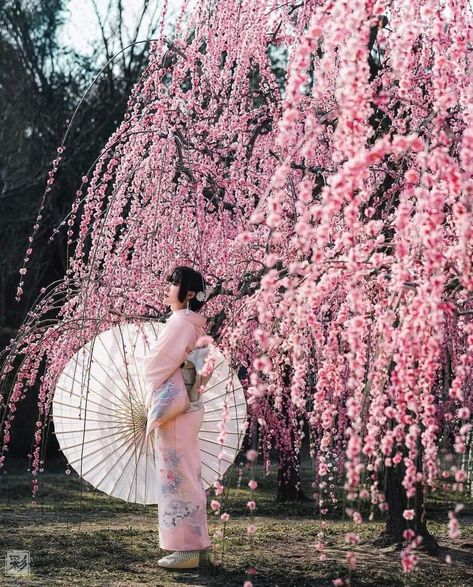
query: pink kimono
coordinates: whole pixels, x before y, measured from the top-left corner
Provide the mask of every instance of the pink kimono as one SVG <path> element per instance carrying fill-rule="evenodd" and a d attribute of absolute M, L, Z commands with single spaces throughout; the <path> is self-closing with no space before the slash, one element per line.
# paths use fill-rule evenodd
<path fill-rule="evenodd" d="M 203 418 L 204 408 L 190 404 L 182 372 L 180 368 L 186 357 L 195 347 L 196 340 L 205 334 L 203 327 L 207 319 L 197 313 L 183 309 L 173 312 L 144 361 L 144 375 L 147 388 L 147 409 L 148 417 L 146 435 L 155 432 L 159 469 L 158 503 L 159 539 L 161 549 L 176 551 L 203 550 L 211 545 L 208 533 L 206 510 L 207 500 L 201 477 L 200 449 L 198 435 Z"/>

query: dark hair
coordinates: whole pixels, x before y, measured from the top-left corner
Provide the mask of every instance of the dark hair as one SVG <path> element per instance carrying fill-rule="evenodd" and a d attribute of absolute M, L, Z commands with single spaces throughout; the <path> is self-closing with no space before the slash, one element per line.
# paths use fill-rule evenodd
<path fill-rule="evenodd" d="M 171 272 L 167 278 L 167 281 L 175 285 L 179 285 L 180 287 L 178 295 L 178 299 L 182 302 L 184 302 L 189 291 L 200 292 L 204 291 L 206 288 L 206 283 L 201 273 L 187 266 L 178 266 Z M 205 300 L 199 301 L 194 297 L 189 300 L 189 308 L 193 311 L 198 311 L 205 304 Z"/>

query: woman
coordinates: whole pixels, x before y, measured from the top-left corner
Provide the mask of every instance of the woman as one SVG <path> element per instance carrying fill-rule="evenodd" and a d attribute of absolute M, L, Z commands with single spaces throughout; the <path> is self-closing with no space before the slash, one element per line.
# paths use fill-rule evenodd
<path fill-rule="evenodd" d="M 196 568 L 210 546 L 206 514 L 206 494 L 202 483 L 200 453 L 198 438 L 204 412 L 202 402 L 190 403 L 181 368 L 187 354 L 194 350 L 197 340 L 205 334 L 204 327 L 206 319 L 197 313 L 206 301 L 205 282 L 200 273 L 186 266 L 178 266 L 167 279 L 171 283 L 164 302 L 172 308 L 172 314 L 144 361 L 144 373 L 147 390 L 147 408 L 148 412 L 147 435 L 154 431 L 159 465 L 158 511 L 160 548 L 174 552 L 158 561 L 159 566 L 167 568 Z"/>

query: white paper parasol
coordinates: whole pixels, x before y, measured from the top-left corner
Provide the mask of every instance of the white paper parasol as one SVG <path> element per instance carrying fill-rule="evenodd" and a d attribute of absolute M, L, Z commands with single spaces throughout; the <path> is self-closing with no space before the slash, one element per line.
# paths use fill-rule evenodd
<path fill-rule="evenodd" d="M 153 433 L 145 440 L 146 419 L 145 390 L 138 358 L 146 354 L 150 346 L 157 338 L 161 323 L 147 323 L 140 326 L 131 324 L 119 325 L 98 335 L 78 351 L 67 364 L 58 381 L 53 401 L 53 416 L 55 431 L 60 447 L 70 464 L 82 478 L 102 492 L 129 502 L 148 504 L 157 504 L 158 475 Z M 208 487 L 225 472 L 234 461 L 243 441 L 247 411 L 246 402 L 241 384 L 236 374 L 232 372 L 222 354 L 218 352 L 218 359 L 211 377 L 202 396 L 205 413 L 199 436 L 204 488 Z M 223 446 L 218 442 L 219 426 L 225 404 L 228 409 L 228 419 L 225 424 L 227 435 Z"/>

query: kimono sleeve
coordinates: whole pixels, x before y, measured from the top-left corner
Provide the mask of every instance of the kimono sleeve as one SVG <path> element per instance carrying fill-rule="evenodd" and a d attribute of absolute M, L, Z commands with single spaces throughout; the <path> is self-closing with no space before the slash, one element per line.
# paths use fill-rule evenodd
<path fill-rule="evenodd" d="M 184 320 L 178 319 L 170 319 L 158 336 L 158 340 L 151 347 L 149 353 L 143 360 L 144 377 L 146 385 L 147 404 L 153 391 L 160 387 L 180 366 L 184 362 L 188 352 L 193 348 L 195 341 L 195 331 L 193 325 Z"/>

